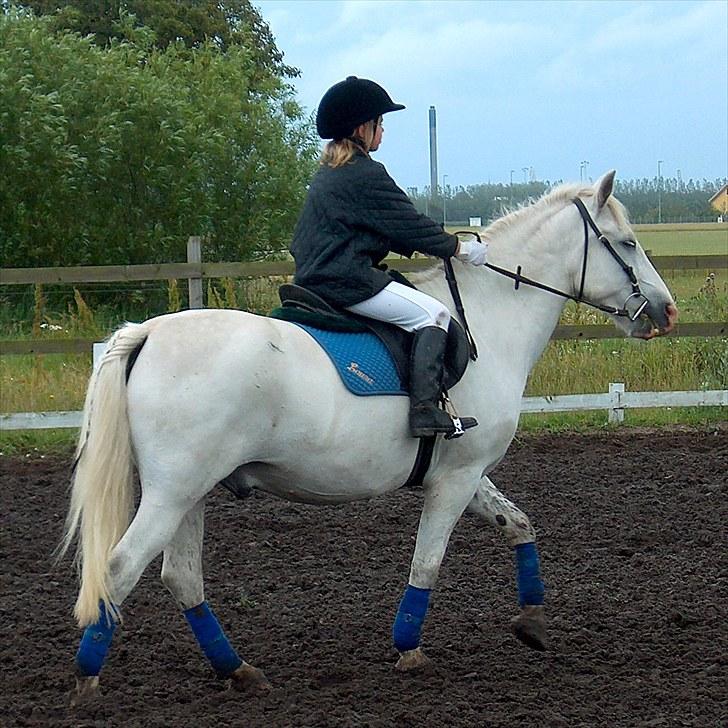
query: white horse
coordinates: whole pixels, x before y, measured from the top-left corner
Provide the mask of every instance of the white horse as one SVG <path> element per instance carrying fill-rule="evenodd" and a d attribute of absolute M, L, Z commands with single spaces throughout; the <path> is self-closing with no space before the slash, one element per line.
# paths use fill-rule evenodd
<path fill-rule="evenodd" d="M 232 472 L 247 485 L 288 500 L 326 504 L 369 498 L 397 489 L 408 479 L 419 443 L 408 434 L 407 398 L 394 396 L 356 397 L 345 388 L 325 353 L 304 330 L 291 323 L 233 310 L 191 310 L 124 326 L 114 334 L 88 389 L 63 552 L 78 533 L 81 586 L 74 613 L 85 632 L 77 655 L 76 701 L 94 694 L 121 606 L 148 564 L 163 551 L 162 580 L 180 605 L 213 668 L 240 689 L 266 689 L 264 674 L 238 657 L 205 601 L 201 561 L 204 500 L 213 487 Z M 470 327 L 481 352 L 449 395 L 456 409 L 475 415 L 481 424 L 459 439 L 438 441 L 423 486 L 424 500 L 409 579 L 392 631 L 401 669 L 414 669 L 427 660 L 419 647 L 421 627 L 452 529 L 467 507 L 499 530 L 516 549 L 521 612 L 514 621 L 514 633 L 531 647 L 545 649 L 543 596 L 534 531 L 527 517 L 498 491 L 487 475 L 504 456 L 516 430 L 522 396 L 528 375 L 556 327 L 565 298 L 527 284 L 518 285 L 493 270 L 465 266 L 453 261 Z M 565 185 L 484 228 L 491 263 L 566 293 L 617 311 L 616 324 L 629 335 L 646 339 L 671 331 L 678 316 L 674 300 L 630 230 L 623 206 L 612 195 L 614 171 L 591 186 Z M 421 290 L 451 304 L 441 261 L 412 279 Z M 141 502 L 132 519 L 133 467 L 141 482 Z M 593 224 L 582 218 L 574 198 L 580 198 Z"/>

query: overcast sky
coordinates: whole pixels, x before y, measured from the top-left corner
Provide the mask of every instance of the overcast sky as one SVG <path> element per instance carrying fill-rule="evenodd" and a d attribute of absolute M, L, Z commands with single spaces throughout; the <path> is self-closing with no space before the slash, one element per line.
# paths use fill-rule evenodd
<path fill-rule="evenodd" d="M 441 0 L 253 0 L 270 26 L 287 63 L 299 67 L 303 76 L 295 82 L 300 103 L 313 112 L 327 87 L 351 74 L 376 80 L 407 110 L 386 115 L 384 144 L 376 155 L 402 187 L 429 185 L 428 110 L 432 104 L 437 110 L 440 183 L 460 185 L 511 180 L 522 181 L 532 167 L 536 180 L 579 180 L 583 170 L 593 179 L 612 167 L 625 179 L 657 176 L 659 159 L 663 176 L 713 180 L 728 177 L 728 0 L 676 1 L 593 0 L 589 1 Z"/>

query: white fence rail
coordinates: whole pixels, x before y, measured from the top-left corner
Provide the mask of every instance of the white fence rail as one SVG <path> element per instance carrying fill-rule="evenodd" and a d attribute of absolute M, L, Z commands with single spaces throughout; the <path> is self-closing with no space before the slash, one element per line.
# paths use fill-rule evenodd
<path fill-rule="evenodd" d="M 717 406 L 728 407 L 728 390 L 648 392 L 627 392 L 623 383 L 611 383 L 607 393 L 523 397 L 521 407 L 521 413 L 544 413 L 607 410 L 609 423 L 619 423 L 624 421 L 624 412 L 628 409 L 674 407 Z M 64 428 L 79 428 L 81 424 L 81 412 L 60 412 L 53 412 L 0 414 L 0 430 L 18 430 Z"/>

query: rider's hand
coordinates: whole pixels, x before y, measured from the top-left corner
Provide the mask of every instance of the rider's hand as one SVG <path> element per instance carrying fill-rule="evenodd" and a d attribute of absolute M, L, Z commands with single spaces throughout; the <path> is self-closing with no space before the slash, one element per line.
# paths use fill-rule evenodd
<path fill-rule="evenodd" d="M 488 247 L 486 243 L 481 243 L 474 239 L 472 240 L 460 240 L 458 249 L 456 256 L 460 261 L 469 263 L 475 266 L 480 266 L 485 265 Z"/>

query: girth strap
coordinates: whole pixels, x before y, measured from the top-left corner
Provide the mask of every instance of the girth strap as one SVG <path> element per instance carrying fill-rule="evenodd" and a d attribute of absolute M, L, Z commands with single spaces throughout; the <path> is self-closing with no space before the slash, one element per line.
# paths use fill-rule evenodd
<path fill-rule="evenodd" d="M 406 482 L 400 487 L 417 487 L 422 485 L 425 476 L 430 467 L 436 439 L 437 435 L 433 435 L 420 438 L 419 445 L 414 465 Z"/>

